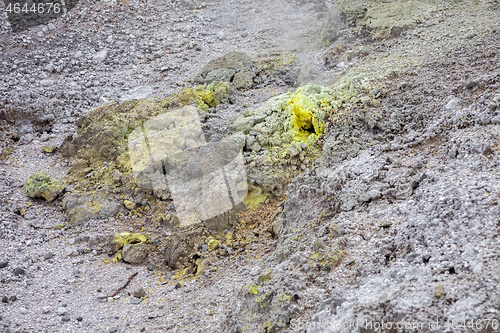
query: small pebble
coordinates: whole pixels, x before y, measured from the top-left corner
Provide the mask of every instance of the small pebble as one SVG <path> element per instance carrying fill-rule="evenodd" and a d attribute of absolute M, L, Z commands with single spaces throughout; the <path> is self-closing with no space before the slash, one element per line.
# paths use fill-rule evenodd
<path fill-rule="evenodd" d="M 131 300 L 130 303 L 136 305 L 142 302 L 142 298 L 135 298 Z"/>
<path fill-rule="evenodd" d="M 56 255 L 54 253 L 50 252 L 46 254 L 45 253 L 44 259 L 47 260 L 52 258 Z"/>
<path fill-rule="evenodd" d="M 24 315 L 25 314 L 28 312 L 27 309 L 22 307 L 22 308 L 19 309 L 19 312 Z"/>
<path fill-rule="evenodd" d="M 140 288 L 133 293 L 133 296 L 137 298 L 140 298 L 145 297 L 146 294 L 144 289 L 142 287 Z"/>
<path fill-rule="evenodd" d="M 66 308 L 62 307 L 58 307 L 60 308 L 57 308 L 57 313 L 59 316 L 63 316 L 63 315 L 67 314 L 67 312 Z"/>
<path fill-rule="evenodd" d="M 70 316 L 67 314 L 65 314 L 62 319 L 62 321 L 66 322 L 69 321 L 70 321 Z"/>
<path fill-rule="evenodd" d="M 8 303 L 9 301 L 8 297 L 7 296 L 3 296 L 2 298 L 2 302 L 4 303 Z"/>
<path fill-rule="evenodd" d="M 25 270 L 21 268 L 18 268 L 14 269 L 14 275 L 17 276 L 21 275 L 25 275 Z"/>
<path fill-rule="evenodd" d="M 7 267 L 9 262 L 7 261 L 3 261 L 1 262 L 0 263 L 0 268 L 4 268 Z"/>
<path fill-rule="evenodd" d="M 15 296 L 12 296 L 9 298 L 11 302 L 13 302 L 17 300 L 17 296 L 13 295 Z"/>

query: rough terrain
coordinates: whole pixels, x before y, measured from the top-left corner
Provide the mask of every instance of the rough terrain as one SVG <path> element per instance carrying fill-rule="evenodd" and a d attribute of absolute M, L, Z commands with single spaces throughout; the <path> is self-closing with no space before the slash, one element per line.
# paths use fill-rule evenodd
<path fill-rule="evenodd" d="M 0 18 L 0 250 L 0 330 L 11 332 L 497 332 L 500 318 L 500 42 L 499 1 L 291 1 L 188 1 L 117 2 L 82 1 L 64 17 L 27 31 L 12 33 L 5 19 Z M 235 209 L 197 225 L 181 226 L 168 188 L 156 188 L 143 179 L 154 179 L 159 170 L 145 168 L 139 176 L 132 171 L 128 141 L 132 132 L 146 120 L 188 105 L 196 106 L 207 142 L 227 141 L 241 147 L 248 179 L 248 197 Z M 136 273 L 125 289 L 108 298 Z M 376 327 L 384 321 L 396 327 Z"/>

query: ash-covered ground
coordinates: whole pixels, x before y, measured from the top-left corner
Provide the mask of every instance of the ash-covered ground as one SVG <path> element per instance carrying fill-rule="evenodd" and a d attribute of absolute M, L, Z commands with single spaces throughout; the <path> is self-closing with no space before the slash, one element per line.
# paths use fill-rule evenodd
<path fill-rule="evenodd" d="M 498 332 L 500 323 L 500 173 L 500 5 L 498 1 L 298 1 L 286 0 L 160 1 L 81 1 L 63 17 L 21 32 L 11 32 L 4 4 L 0 2 L 0 293 L 0 329 L 9 332 Z M 250 195 L 238 209 L 194 227 L 180 227 L 171 192 L 140 188 L 130 167 L 126 147 L 129 133 L 147 118 L 187 105 L 197 106 L 207 141 L 230 140 L 242 148 Z M 54 199 L 26 185 L 30 176 L 42 170 L 61 184 Z M 147 237 L 119 246 L 114 235 L 125 231 Z M 110 298 L 121 287 L 137 271 L 128 285 Z"/>

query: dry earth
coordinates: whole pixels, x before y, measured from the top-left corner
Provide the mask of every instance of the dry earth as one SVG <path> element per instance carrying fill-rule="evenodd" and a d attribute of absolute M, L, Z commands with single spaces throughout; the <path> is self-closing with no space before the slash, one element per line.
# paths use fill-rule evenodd
<path fill-rule="evenodd" d="M 80 1 L 72 11 L 48 24 L 12 34 L 0 5 L 0 298 L 0 331 L 16 332 L 417 332 L 412 328 L 379 330 L 359 326 L 342 328 L 342 323 L 410 322 L 424 327 L 419 331 L 440 332 L 497 332 L 500 318 L 499 230 L 500 226 L 500 30 L 498 1 L 340 1 L 232 0 L 208 2 L 156 0 L 145 2 Z M 22 185 L 31 174 L 43 170 L 59 180 L 69 172 L 72 163 L 59 152 L 43 153 L 43 146 L 61 147 L 67 135 L 74 135 L 78 118 L 106 102 L 168 96 L 191 82 L 208 62 L 231 51 L 241 51 L 253 58 L 291 53 L 296 60 L 288 76 L 265 79 L 251 89 L 235 92 L 230 103 L 221 104 L 210 113 L 203 129 L 213 141 L 227 134 L 229 123 L 248 108 L 256 108 L 268 99 L 311 82 L 334 87 L 347 83 L 358 93 L 341 103 L 339 119 L 332 117 L 320 139 L 322 156 L 291 182 L 284 197 L 272 198 L 241 216 L 252 226 L 244 228 L 247 241 L 226 250 L 221 246 L 216 259 L 203 275 L 179 280 L 166 264 L 161 251 L 152 252 L 144 265 L 114 264 L 107 252 L 109 233 L 125 231 L 149 232 L 158 248 L 171 229 L 135 214 L 98 219 L 70 227 L 61 196 L 53 202 L 28 198 Z M 137 272 L 127 287 L 112 299 L 98 299 L 115 291 Z M 146 295 L 133 296 L 141 287 Z"/>

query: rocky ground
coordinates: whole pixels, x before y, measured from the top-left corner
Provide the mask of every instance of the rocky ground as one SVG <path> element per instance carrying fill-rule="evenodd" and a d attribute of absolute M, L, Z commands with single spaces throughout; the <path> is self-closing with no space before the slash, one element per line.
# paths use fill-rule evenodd
<path fill-rule="evenodd" d="M 499 264 L 500 172 L 500 5 L 498 1 L 353 1 L 231 0 L 213 1 L 156 1 L 127 3 L 83 1 L 60 19 L 14 34 L 0 9 L 0 215 L 0 327 L 6 332 L 443 332 L 495 332 L 500 330 L 500 268 Z M 158 170 L 148 170 L 134 175 L 127 144 L 132 131 L 148 119 L 189 104 L 197 107 L 206 141 L 226 140 L 240 146 L 246 168 L 249 196 L 236 209 L 188 228 L 179 223 L 170 190 L 145 186 L 138 176 L 152 179 Z"/>

